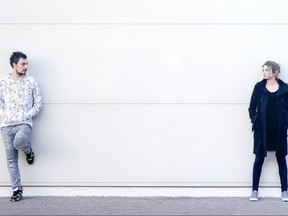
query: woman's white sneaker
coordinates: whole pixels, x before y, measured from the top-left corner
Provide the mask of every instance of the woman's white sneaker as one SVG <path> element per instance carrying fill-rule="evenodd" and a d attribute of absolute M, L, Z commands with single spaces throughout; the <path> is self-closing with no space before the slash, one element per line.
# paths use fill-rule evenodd
<path fill-rule="evenodd" d="M 288 202 L 288 192 L 287 191 L 283 191 L 281 194 L 281 198 L 283 202 Z"/>
<path fill-rule="evenodd" d="M 254 190 L 253 189 L 251 196 L 249 198 L 250 201 L 258 201 L 258 191 Z"/>

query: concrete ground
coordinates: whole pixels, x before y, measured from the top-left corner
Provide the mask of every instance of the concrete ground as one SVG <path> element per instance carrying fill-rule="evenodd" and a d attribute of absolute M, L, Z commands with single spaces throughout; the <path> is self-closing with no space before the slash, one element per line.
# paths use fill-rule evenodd
<path fill-rule="evenodd" d="M 249 201 L 248 198 L 238 197 L 199 198 L 181 197 L 177 198 L 173 197 L 53 197 L 26 197 L 19 202 L 11 203 L 8 197 L 0 197 L 0 215 L 85 215 L 288 215 L 288 202 L 284 203 L 280 198 L 263 198 L 256 202 Z"/>

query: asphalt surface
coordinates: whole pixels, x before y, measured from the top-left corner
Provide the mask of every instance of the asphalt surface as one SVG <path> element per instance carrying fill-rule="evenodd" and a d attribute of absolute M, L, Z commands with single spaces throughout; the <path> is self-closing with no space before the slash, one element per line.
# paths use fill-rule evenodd
<path fill-rule="evenodd" d="M 0 215 L 85 215 L 176 215 L 249 215 L 288 215 L 288 202 L 284 202 L 279 198 L 263 198 L 256 202 L 249 201 L 248 198 L 238 197 L 197 198 L 183 197 L 176 198 L 174 197 L 43 197 L 24 197 L 24 199 L 18 202 L 11 202 L 9 197 L 0 197 Z"/>

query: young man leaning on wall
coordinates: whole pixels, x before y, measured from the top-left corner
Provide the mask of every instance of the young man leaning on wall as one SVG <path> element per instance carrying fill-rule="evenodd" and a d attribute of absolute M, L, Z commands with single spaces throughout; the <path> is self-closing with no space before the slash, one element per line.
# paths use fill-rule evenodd
<path fill-rule="evenodd" d="M 31 147 L 32 119 L 35 116 L 40 112 L 42 105 L 42 99 L 40 87 L 33 77 L 27 73 L 28 64 L 27 57 L 23 52 L 13 52 L 10 58 L 10 64 L 12 68 L 12 72 L 0 80 L 0 105 L 1 127 L 1 131 L 6 151 L 7 164 L 13 190 L 13 194 L 11 198 L 12 202 L 22 200 L 23 188 L 21 181 L 18 163 L 18 151 L 25 152 L 27 163 L 31 165 L 34 161 L 34 153 Z"/>

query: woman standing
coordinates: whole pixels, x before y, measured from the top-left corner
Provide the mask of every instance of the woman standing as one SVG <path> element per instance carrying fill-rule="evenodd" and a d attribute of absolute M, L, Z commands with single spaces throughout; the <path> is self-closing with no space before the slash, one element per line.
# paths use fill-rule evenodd
<path fill-rule="evenodd" d="M 288 114 L 287 116 L 288 108 L 288 85 L 278 78 L 280 71 L 280 66 L 276 63 L 272 61 L 268 61 L 262 66 L 263 70 L 263 80 L 255 85 L 251 98 L 249 108 L 249 114 L 252 124 L 252 130 L 254 133 L 254 148 L 253 152 L 255 155 L 255 159 L 253 169 L 253 178 L 252 193 L 249 199 L 252 201 L 258 201 L 258 190 L 261 172 L 263 163 L 268 151 L 275 151 L 275 153 L 279 169 L 279 174 L 281 182 L 281 197 L 283 201 L 288 201 L 287 184 L 287 166 L 286 162 L 287 148 L 287 126 Z"/>

